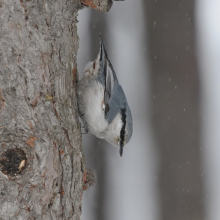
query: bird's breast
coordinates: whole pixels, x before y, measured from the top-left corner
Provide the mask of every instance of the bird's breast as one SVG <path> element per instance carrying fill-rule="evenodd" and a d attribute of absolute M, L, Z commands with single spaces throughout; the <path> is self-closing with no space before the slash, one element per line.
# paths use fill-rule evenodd
<path fill-rule="evenodd" d="M 83 116 L 84 114 L 84 119 L 85 119 L 88 126 L 89 131 L 94 134 L 100 138 L 104 138 L 103 133 L 108 125 L 108 123 L 105 118 L 104 113 L 103 107 L 104 91 L 103 85 L 98 81 L 94 81 L 89 84 L 84 90 L 79 97 L 80 99 L 79 101 L 81 106 L 84 111 Z"/>

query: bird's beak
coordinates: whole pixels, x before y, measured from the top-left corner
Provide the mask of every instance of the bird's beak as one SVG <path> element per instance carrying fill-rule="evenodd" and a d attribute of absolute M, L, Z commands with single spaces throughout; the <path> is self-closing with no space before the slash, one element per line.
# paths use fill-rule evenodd
<path fill-rule="evenodd" d="M 107 70 L 107 67 L 111 67 L 109 68 L 111 72 L 112 70 L 112 75 L 115 81 L 118 81 L 117 78 L 116 74 L 111 63 L 108 58 L 107 51 L 106 53 L 105 47 L 103 41 L 103 39 L 100 33 L 99 37 L 100 41 L 100 65 L 104 73 L 106 74 Z"/>
<path fill-rule="evenodd" d="M 123 147 L 124 146 L 120 145 L 119 153 L 122 158 L 123 152 Z"/>
<path fill-rule="evenodd" d="M 101 33 L 99 36 L 100 42 L 100 62 L 102 67 L 104 68 L 106 64 L 107 58 L 108 60 L 104 45 L 102 35 L 101 37 Z"/>

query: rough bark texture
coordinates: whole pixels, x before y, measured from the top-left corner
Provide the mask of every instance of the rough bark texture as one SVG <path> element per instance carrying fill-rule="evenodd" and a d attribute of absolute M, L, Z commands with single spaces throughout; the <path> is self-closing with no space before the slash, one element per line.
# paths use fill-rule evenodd
<path fill-rule="evenodd" d="M 78 47 L 78 39 L 76 25 L 77 21 L 76 16 L 81 5 L 79 0 L 58 0 L 54 1 L 46 0 L 35 1 L 23 0 L 0 0 L 0 132 L 0 220 L 13 219 L 80 219 L 83 188 L 84 160 L 81 145 L 81 136 L 78 118 L 77 103 L 75 85 L 75 80 L 77 76 L 76 63 L 76 58 Z"/>
<path fill-rule="evenodd" d="M 161 160 L 159 181 L 161 205 L 162 210 L 161 219 L 166 220 L 200 220 L 204 219 L 204 213 L 202 200 L 203 194 L 203 187 L 201 173 L 200 142 L 199 103 L 199 89 L 200 87 L 198 69 L 196 59 L 195 38 L 194 5 L 194 1 L 188 0 L 182 0 L 178 1 L 174 0 L 169 1 L 142 0 L 146 5 L 148 25 L 148 31 L 152 77 L 152 90 L 153 124 Z"/>

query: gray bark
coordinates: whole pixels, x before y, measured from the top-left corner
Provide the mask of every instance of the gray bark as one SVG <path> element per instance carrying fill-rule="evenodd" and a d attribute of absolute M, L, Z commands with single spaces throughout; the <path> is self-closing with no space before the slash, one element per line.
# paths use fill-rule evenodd
<path fill-rule="evenodd" d="M 81 145 L 81 138 L 80 125 L 78 119 L 77 103 L 75 85 L 77 76 L 76 61 L 78 47 L 77 24 L 77 13 L 81 6 L 79 0 L 36 1 L 10 0 L 0 0 L 0 122 L 0 219 L 4 220 L 9 219 L 80 219 L 85 167 Z"/>

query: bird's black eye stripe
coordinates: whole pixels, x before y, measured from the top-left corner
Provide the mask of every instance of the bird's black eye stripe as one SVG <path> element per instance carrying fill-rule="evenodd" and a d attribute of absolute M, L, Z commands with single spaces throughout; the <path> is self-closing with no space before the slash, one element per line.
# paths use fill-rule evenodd
<path fill-rule="evenodd" d="M 120 147 L 123 147 L 124 145 L 125 134 L 126 120 L 126 109 L 124 108 L 121 109 L 121 113 L 122 127 L 120 133 Z"/>

